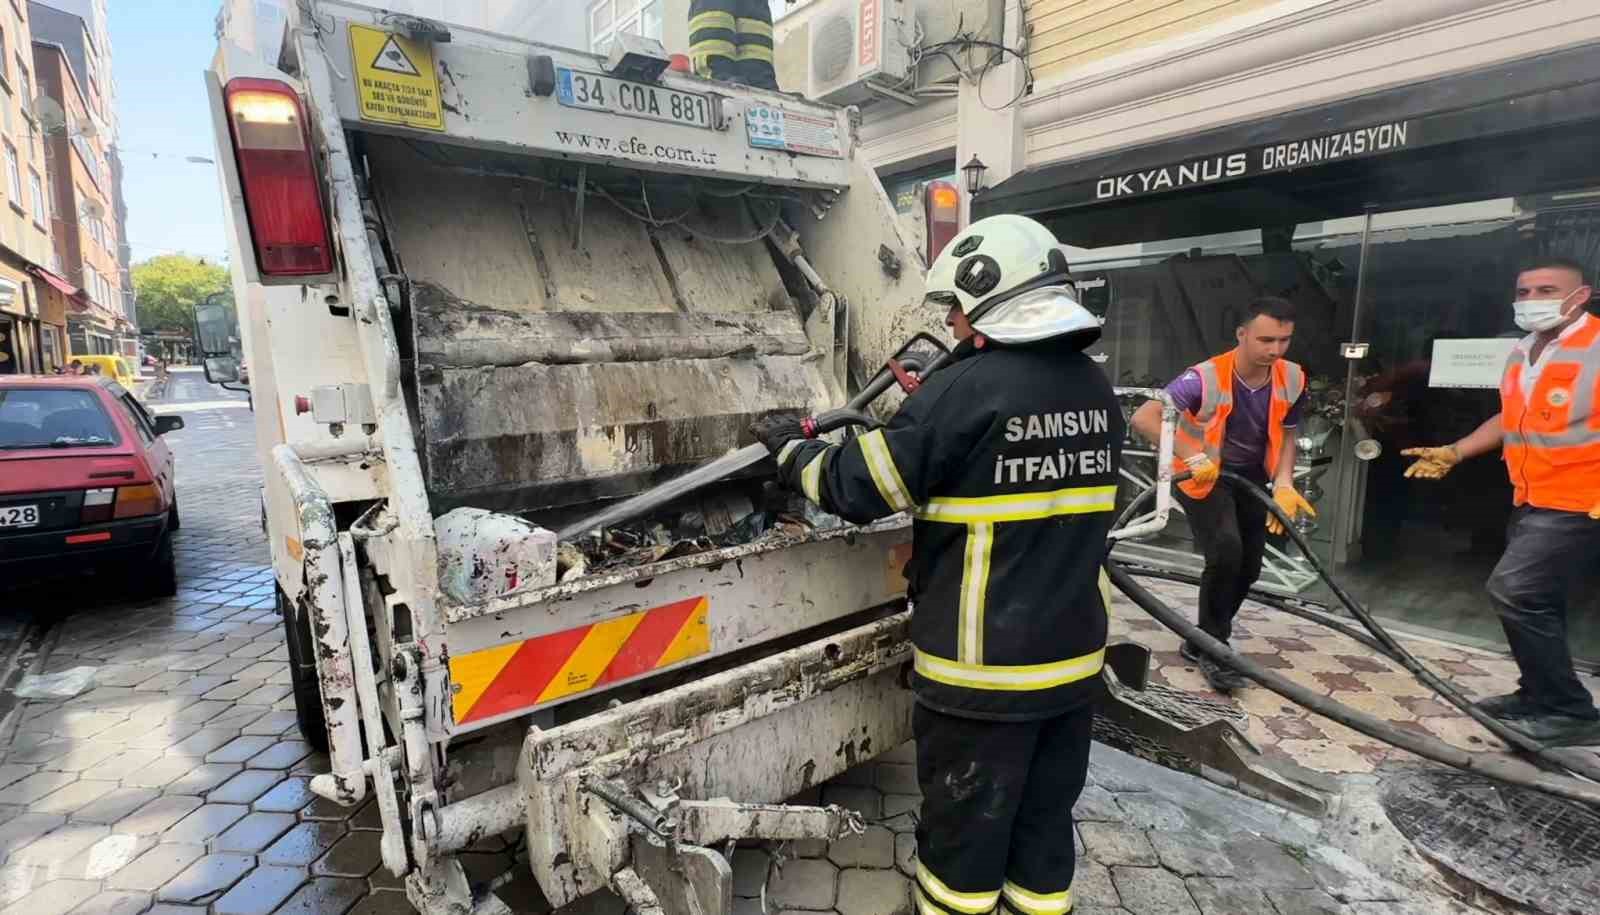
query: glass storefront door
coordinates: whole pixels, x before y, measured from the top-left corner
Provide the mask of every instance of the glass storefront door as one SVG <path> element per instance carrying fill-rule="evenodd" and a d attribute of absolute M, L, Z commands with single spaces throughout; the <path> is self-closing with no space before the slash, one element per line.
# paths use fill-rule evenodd
<path fill-rule="evenodd" d="M 1399 453 L 1412 446 L 1446 444 L 1461 438 L 1499 411 L 1498 383 L 1507 350 L 1522 335 L 1513 324 L 1511 307 L 1518 264 L 1534 255 L 1560 254 L 1595 268 L 1600 232 L 1600 206 L 1581 192 L 1574 197 L 1510 198 L 1373 215 L 1364 250 L 1360 309 L 1352 324 L 1367 353 L 1354 364 L 1353 395 L 1346 407 L 1347 455 L 1358 437 L 1376 443 L 1382 453 L 1343 481 L 1339 501 L 1347 520 L 1337 535 L 1340 580 L 1379 616 L 1425 628 L 1449 638 L 1502 647 L 1505 639 L 1483 585 L 1504 548 L 1512 495 L 1504 464 L 1490 455 L 1462 464 L 1442 481 L 1405 480 L 1403 473 L 1411 461 Z M 1570 623 L 1575 655 L 1600 660 L 1600 574 L 1578 588 Z"/>
<path fill-rule="evenodd" d="M 1106 316 L 1105 334 L 1096 351 L 1115 385 L 1163 386 L 1188 366 L 1233 346 L 1238 312 L 1253 296 L 1276 295 L 1294 300 L 1300 317 L 1289 357 L 1307 367 L 1312 385 L 1299 430 L 1298 482 L 1320 514 L 1301 528 L 1347 587 L 1379 616 L 1474 644 L 1504 648 L 1504 638 L 1483 586 L 1503 547 L 1512 494 L 1502 461 L 1486 456 L 1462 465 L 1442 482 L 1406 480 L 1404 448 L 1453 442 L 1499 411 L 1498 382 L 1506 350 L 1517 337 L 1510 306 L 1518 263 L 1535 254 L 1561 254 L 1600 268 L 1600 193 L 1532 199 L 1508 198 L 1401 211 L 1385 211 L 1293 226 L 1068 252 L 1087 305 Z M 1285 538 L 1270 538 L 1262 587 L 1324 601 L 1332 598 Z M 1163 538 L 1118 548 L 1129 559 L 1196 573 L 1202 565 L 1180 511 Z M 1571 623 L 1575 655 L 1600 662 L 1600 569 L 1576 594 Z M 1124 464 L 1126 498 L 1154 478 L 1153 448 L 1130 439 Z M 1365 355 L 1353 363 L 1343 356 L 1343 343 L 1366 344 Z"/>

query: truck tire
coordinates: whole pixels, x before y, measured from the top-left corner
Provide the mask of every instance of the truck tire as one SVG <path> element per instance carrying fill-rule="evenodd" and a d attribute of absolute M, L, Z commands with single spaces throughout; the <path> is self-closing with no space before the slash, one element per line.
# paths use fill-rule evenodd
<path fill-rule="evenodd" d="M 279 586 L 275 589 L 278 611 L 283 618 L 298 729 L 306 742 L 319 752 L 328 752 L 328 739 L 325 717 L 315 663 L 314 640 L 307 614 L 299 612 L 291 604 Z"/>

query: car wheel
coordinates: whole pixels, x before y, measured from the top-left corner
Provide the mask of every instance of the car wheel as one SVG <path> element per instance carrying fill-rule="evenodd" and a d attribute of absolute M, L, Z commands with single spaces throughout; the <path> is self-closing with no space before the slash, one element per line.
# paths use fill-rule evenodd
<path fill-rule="evenodd" d="M 319 752 L 328 752 L 328 737 L 315 662 L 314 640 L 308 613 L 298 612 L 291 604 L 279 586 L 276 590 L 277 608 L 283 618 L 289 658 L 289 666 L 298 728 L 306 742 Z"/>
<path fill-rule="evenodd" d="M 176 501 L 175 500 L 169 510 L 168 529 L 175 532 L 181 528 L 181 519 Z"/>
<path fill-rule="evenodd" d="M 143 578 L 144 585 L 140 590 L 150 598 L 165 598 L 174 596 L 178 589 L 173 534 L 169 531 L 163 535 L 151 567 L 138 569 L 135 574 Z"/>

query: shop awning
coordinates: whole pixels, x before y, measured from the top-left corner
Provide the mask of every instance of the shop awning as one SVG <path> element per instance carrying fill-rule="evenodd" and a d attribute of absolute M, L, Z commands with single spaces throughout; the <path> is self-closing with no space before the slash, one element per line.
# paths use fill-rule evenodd
<path fill-rule="evenodd" d="M 73 300 L 81 295 L 81 290 L 64 278 L 53 272 L 37 265 L 28 266 L 28 272 L 41 279 L 68 298 Z"/>
<path fill-rule="evenodd" d="M 1029 214 L 1049 225 L 1065 243 L 1088 247 L 1302 223 L 1358 214 L 1369 204 L 1382 211 L 1459 200 L 1534 194 L 1600 182 L 1600 158 L 1593 153 L 1600 130 L 1600 47 L 1590 46 L 1548 54 L 1085 159 L 1030 168 L 1002 182 L 973 201 L 973 218 L 1003 213 Z"/>

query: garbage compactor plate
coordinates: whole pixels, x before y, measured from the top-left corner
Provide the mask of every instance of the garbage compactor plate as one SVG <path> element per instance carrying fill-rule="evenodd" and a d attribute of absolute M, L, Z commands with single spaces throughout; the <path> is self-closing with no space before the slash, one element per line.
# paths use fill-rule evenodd
<path fill-rule="evenodd" d="M 1381 802 L 1392 823 L 1418 850 L 1440 865 L 1502 897 L 1547 915 L 1584 915 L 1600 910 L 1600 811 L 1533 790 L 1506 785 L 1474 774 L 1452 770 L 1403 766 L 1381 770 Z"/>

